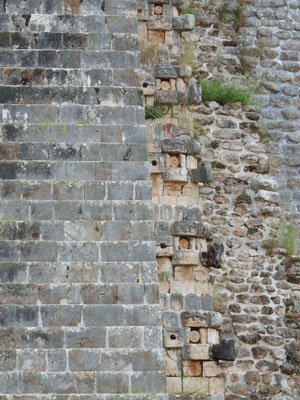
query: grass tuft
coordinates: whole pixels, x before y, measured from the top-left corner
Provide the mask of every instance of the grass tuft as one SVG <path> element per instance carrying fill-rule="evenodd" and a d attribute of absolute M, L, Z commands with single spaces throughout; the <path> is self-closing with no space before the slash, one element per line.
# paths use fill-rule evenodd
<path fill-rule="evenodd" d="M 195 18 L 196 18 L 200 16 L 200 9 L 195 7 L 193 2 L 187 1 L 186 1 L 183 6 L 182 9 L 181 14 L 191 14 L 195 16 Z"/>
<path fill-rule="evenodd" d="M 195 68 L 195 62 L 196 46 L 194 43 L 190 42 L 189 42 L 184 45 L 183 51 L 180 56 L 180 62 L 182 65 L 189 66 L 193 69 Z"/>
<path fill-rule="evenodd" d="M 244 106 L 248 105 L 251 103 L 253 91 L 249 89 L 244 89 L 240 87 L 233 83 L 229 84 L 224 83 L 224 81 L 220 79 L 210 81 L 206 80 L 201 81 L 202 94 L 202 98 L 203 102 L 215 101 L 222 105 L 230 103 L 240 102 Z"/>
<path fill-rule="evenodd" d="M 164 114 L 164 111 L 162 107 L 156 106 L 146 106 L 145 109 L 145 119 L 153 119 L 162 118 Z"/>

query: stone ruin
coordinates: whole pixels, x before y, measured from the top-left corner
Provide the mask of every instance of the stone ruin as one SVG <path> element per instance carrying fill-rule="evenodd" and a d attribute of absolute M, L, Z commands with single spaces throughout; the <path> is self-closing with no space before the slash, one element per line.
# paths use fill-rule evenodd
<path fill-rule="evenodd" d="M 299 255 L 300 195 L 300 4 L 293 0 L 194 0 L 0 0 L 0 154 L 0 400 L 291 400 L 300 398 L 300 289 L 300 259 Z M 251 104 L 229 103 L 205 99 L 202 83 L 220 77 L 226 82 L 237 82 L 244 87 L 257 85 Z"/>

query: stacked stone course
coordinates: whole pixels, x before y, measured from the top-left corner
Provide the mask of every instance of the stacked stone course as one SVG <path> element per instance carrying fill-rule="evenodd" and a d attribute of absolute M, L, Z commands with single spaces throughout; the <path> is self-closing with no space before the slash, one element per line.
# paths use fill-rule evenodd
<path fill-rule="evenodd" d="M 0 116 L 1 130 L 0 195 L 0 255 L 0 396 L 2 400 L 29 400 L 35 399 L 78 400 L 115 399 L 124 394 L 129 398 L 139 398 L 140 392 L 163 398 L 165 391 L 164 353 L 162 348 L 160 308 L 158 302 L 157 269 L 153 236 L 152 207 L 142 93 L 140 87 L 136 8 L 136 1 L 80 1 L 76 0 L 30 1 L 0 1 Z"/>

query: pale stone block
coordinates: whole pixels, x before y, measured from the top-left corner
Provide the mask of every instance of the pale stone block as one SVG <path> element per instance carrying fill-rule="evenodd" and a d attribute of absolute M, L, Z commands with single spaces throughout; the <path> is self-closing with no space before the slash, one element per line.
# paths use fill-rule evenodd
<path fill-rule="evenodd" d="M 165 272 L 171 273 L 173 271 L 172 264 L 170 258 L 164 257 L 163 258 L 159 258 L 159 260 L 157 260 L 158 264 L 158 273 Z"/>
<path fill-rule="evenodd" d="M 175 265 L 190 265 L 188 266 L 194 265 L 198 265 L 199 261 L 199 252 L 195 250 L 187 250 L 185 251 L 181 250 L 183 251 L 178 251 L 174 252 L 172 259 L 172 264 Z"/>
<path fill-rule="evenodd" d="M 184 346 L 182 358 L 186 360 L 209 360 L 211 359 L 209 353 L 210 346 L 206 344 L 190 344 Z"/>
<path fill-rule="evenodd" d="M 207 333 L 208 329 L 206 328 L 201 328 L 200 331 L 200 340 L 201 344 L 207 344 Z"/>
<path fill-rule="evenodd" d="M 176 80 L 174 79 L 170 79 L 171 90 L 176 90 Z"/>
<path fill-rule="evenodd" d="M 145 102 L 147 106 L 154 106 L 154 96 L 145 96 Z"/>
<path fill-rule="evenodd" d="M 170 394 L 178 394 L 182 393 L 182 384 L 181 377 L 167 377 L 167 392 Z"/>
<path fill-rule="evenodd" d="M 219 331 L 215 330 L 217 329 L 211 329 L 210 327 L 207 331 L 207 343 L 210 344 L 218 344 L 219 342 Z"/>
<path fill-rule="evenodd" d="M 187 169 L 183 168 L 168 168 L 165 172 L 164 177 L 164 181 L 169 182 L 169 181 L 176 182 L 187 182 L 187 176 L 188 172 Z"/>
<path fill-rule="evenodd" d="M 188 155 L 187 158 L 187 168 L 190 169 L 197 169 L 198 165 L 198 160 L 193 156 Z"/>
<path fill-rule="evenodd" d="M 138 31 L 139 41 L 141 45 L 143 42 L 144 46 L 147 42 L 148 40 L 148 32 L 147 23 L 143 22 L 139 22 L 138 27 Z"/>
<path fill-rule="evenodd" d="M 217 363 L 213 361 L 207 361 L 203 362 L 203 376 L 206 377 L 214 377 L 218 376 L 221 372 L 221 369 Z"/>
<path fill-rule="evenodd" d="M 195 286 L 193 281 L 191 280 L 186 280 L 184 281 L 171 281 L 170 284 L 170 293 L 180 293 L 184 295 L 186 295 L 192 292 L 193 293 L 195 289 Z"/>
<path fill-rule="evenodd" d="M 182 78 L 177 78 L 176 82 L 177 90 L 181 92 L 185 91 L 186 89 L 186 84 Z"/>
<path fill-rule="evenodd" d="M 208 378 L 196 377 L 186 377 L 188 378 L 183 378 L 183 392 L 186 394 L 207 394 L 209 389 L 209 380 Z"/>
<path fill-rule="evenodd" d="M 165 43 L 169 45 L 173 45 L 174 39 L 173 32 L 171 31 L 166 31 L 165 34 Z"/>
<path fill-rule="evenodd" d="M 193 280 L 194 276 L 193 271 L 190 267 L 182 266 L 176 266 L 175 269 L 175 279 L 181 281 L 189 280 Z"/>
<path fill-rule="evenodd" d="M 170 348 L 167 352 L 166 359 L 166 372 L 167 376 L 175 377 L 176 376 L 181 376 L 180 362 L 179 362 L 178 358 L 179 353 L 178 350 L 170 350 Z"/>
<path fill-rule="evenodd" d="M 184 376 L 192 377 L 195 376 L 200 376 L 202 371 L 201 362 L 199 361 L 195 361 L 187 360 L 189 361 L 184 361 L 182 362 L 183 366 L 183 372 Z"/>
<path fill-rule="evenodd" d="M 225 383 L 223 379 L 221 378 L 210 378 L 209 381 L 209 394 L 217 394 L 224 395 L 225 391 Z"/>
<path fill-rule="evenodd" d="M 178 17 L 179 15 L 179 13 L 177 7 L 173 6 L 172 9 L 173 13 L 173 17 Z"/>

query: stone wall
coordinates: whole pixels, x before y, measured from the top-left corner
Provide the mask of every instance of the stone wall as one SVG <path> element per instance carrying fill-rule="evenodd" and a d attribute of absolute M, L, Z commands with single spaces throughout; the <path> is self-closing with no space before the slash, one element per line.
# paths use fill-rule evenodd
<path fill-rule="evenodd" d="M 34 1 L 0 0 L 0 109 L 1 136 L 0 189 L 0 256 L 0 400 L 34 399 L 83 400 L 120 398 L 121 394 L 130 394 L 134 398 L 140 397 L 137 393 L 150 393 L 161 399 L 165 390 L 164 355 L 161 336 L 161 315 L 158 300 L 157 268 L 153 235 L 151 188 L 147 158 L 146 135 L 142 93 L 140 88 L 137 31 L 136 2 L 131 0 L 116 1 L 42 0 Z"/>
<path fill-rule="evenodd" d="M 259 32 L 248 31 L 249 26 L 267 25 L 261 9 L 273 20 L 278 17 L 283 28 L 283 17 L 277 6 L 287 13 L 288 5 L 271 2 L 247 2 L 244 6 L 243 24 L 236 27 L 234 19 L 226 23 L 220 21 L 221 2 L 193 2 L 192 9 L 197 9 L 196 18 L 190 14 L 182 14 L 182 1 L 140 1 L 138 7 L 141 56 L 144 63 L 143 83 L 148 123 L 148 135 L 153 193 L 155 228 L 164 332 L 164 344 L 167 350 L 166 366 L 168 391 L 175 396 L 185 395 L 193 398 L 201 394 L 203 398 L 235 400 L 242 399 L 296 399 L 299 395 L 299 344 L 297 340 L 299 300 L 299 260 L 282 247 L 281 232 L 287 221 L 282 216 L 295 216 L 283 197 L 286 181 L 271 176 L 293 176 L 293 182 L 297 181 L 297 170 L 280 170 L 277 147 L 272 141 L 283 137 L 274 133 L 275 127 L 284 131 L 291 123 L 283 121 L 287 110 L 281 110 L 280 122 L 269 124 L 270 109 L 279 118 L 272 87 L 263 78 L 270 65 L 264 60 L 274 54 L 271 50 L 262 51 Z M 249 84 L 257 86 L 254 106 L 243 107 L 239 104 L 221 105 L 215 102 L 201 104 L 199 80 L 206 78 L 216 79 L 221 75 L 226 80 L 236 80 L 241 87 Z M 284 79 L 279 91 L 286 92 L 286 87 L 297 81 L 292 77 Z M 297 33 L 295 24 L 289 27 L 291 37 Z M 289 200 L 295 205 L 297 194 L 290 194 Z M 249 38 L 253 38 L 254 48 L 247 48 Z M 251 74 L 256 67 L 261 74 L 260 78 Z M 294 94 L 294 119 L 298 96 Z M 282 142 L 283 153 L 291 146 Z M 286 152 L 282 157 L 289 164 Z M 282 41 L 277 46 L 286 47 Z"/>

